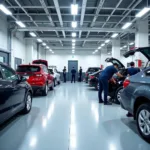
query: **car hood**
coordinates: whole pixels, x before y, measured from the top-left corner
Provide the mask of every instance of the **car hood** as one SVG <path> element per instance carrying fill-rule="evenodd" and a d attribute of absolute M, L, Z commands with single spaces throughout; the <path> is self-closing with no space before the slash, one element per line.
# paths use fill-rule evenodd
<path fill-rule="evenodd" d="M 108 58 L 104 61 L 109 62 L 111 62 L 113 64 L 117 63 L 120 70 L 121 69 L 126 67 L 119 61 L 119 60 L 112 57 L 110 58 Z"/>
<path fill-rule="evenodd" d="M 130 56 L 132 56 L 137 52 L 141 52 L 150 62 L 150 47 L 141 47 L 143 48 L 134 49 L 136 50 L 131 50 L 123 54 L 124 57 L 126 58 Z"/>

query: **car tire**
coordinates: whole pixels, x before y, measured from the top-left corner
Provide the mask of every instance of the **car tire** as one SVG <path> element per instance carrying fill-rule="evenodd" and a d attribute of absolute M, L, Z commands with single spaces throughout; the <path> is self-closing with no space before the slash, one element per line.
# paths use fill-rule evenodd
<path fill-rule="evenodd" d="M 147 131 L 149 126 L 150 129 L 150 103 L 145 103 L 147 104 L 143 104 L 140 106 L 139 107 L 136 113 L 136 121 L 138 129 L 138 130 L 140 134 L 146 141 L 150 143 L 150 130 L 146 132 L 145 130 L 144 132 L 144 127 Z M 144 116 L 142 115 L 145 114 Z M 142 125 L 143 123 L 143 127 Z"/>
<path fill-rule="evenodd" d="M 46 82 L 43 92 L 42 90 L 42 95 L 45 96 L 47 96 L 48 92 L 48 84 Z"/>
<path fill-rule="evenodd" d="M 123 88 L 122 86 L 118 88 L 115 93 L 115 102 L 116 104 L 120 104 L 121 100 L 121 95 L 120 95 Z"/>
<path fill-rule="evenodd" d="M 31 92 L 29 92 L 26 94 L 25 101 L 25 106 L 23 110 L 21 111 L 25 114 L 26 114 L 30 112 L 32 107 L 32 96 Z"/>

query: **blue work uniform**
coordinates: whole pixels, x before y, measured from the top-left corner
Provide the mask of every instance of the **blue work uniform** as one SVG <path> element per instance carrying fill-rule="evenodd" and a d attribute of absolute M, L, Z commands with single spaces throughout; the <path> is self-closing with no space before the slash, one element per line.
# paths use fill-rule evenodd
<path fill-rule="evenodd" d="M 104 69 L 101 73 L 99 77 L 99 95 L 98 93 L 99 98 L 99 102 L 103 101 L 102 98 L 102 92 L 104 89 L 104 103 L 107 103 L 108 87 L 108 79 L 109 81 L 116 72 L 117 74 L 117 69 L 112 65 L 113 66 L 109 66 Z"/>
<path fill-rule="evenodd" d="M 131 76 L 136 74 L 141 71 L 139 70 L 141 69 L 132 67 L 127 69 L 127 74 L 129 74 Z"/>
<path fill-rule="evenodd" d="M 71 70 L 72 76 L 71 83 L 74 81 L 75 84 L 75 80 L 76 70 L 74 69 Z"/>

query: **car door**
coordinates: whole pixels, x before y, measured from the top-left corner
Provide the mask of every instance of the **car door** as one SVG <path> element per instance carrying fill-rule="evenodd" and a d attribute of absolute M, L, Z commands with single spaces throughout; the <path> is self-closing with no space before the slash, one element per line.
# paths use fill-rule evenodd
<path fill-rule="evenodd" d="M 9 108 L 14 108 L 12 109 L 11 109 L 11 113 L 18 111 L 20 111 L 17 109 L 21 108 L 20 109 L 24 106 L 24 101 L 26 86 L 26 84 L 20 81 L 19 77 L 15 72 L 15 71 L 8 67 L 3 65 L 1 65 L 1 70 L 4 77 L 5 84 L 4 85 L 4 92 L 9 94 L 9 98 L 7 103 L 6 101 L 8 109 Z"/>

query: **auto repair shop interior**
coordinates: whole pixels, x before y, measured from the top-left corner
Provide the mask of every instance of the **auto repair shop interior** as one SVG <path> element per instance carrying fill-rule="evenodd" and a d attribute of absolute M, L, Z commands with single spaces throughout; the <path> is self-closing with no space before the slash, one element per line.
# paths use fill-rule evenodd
<path fill-rule="evenodd" d="M 0 150 L 150 150 L 150 46 L 150 0 L 1 0 L 0 3 Z"/>

